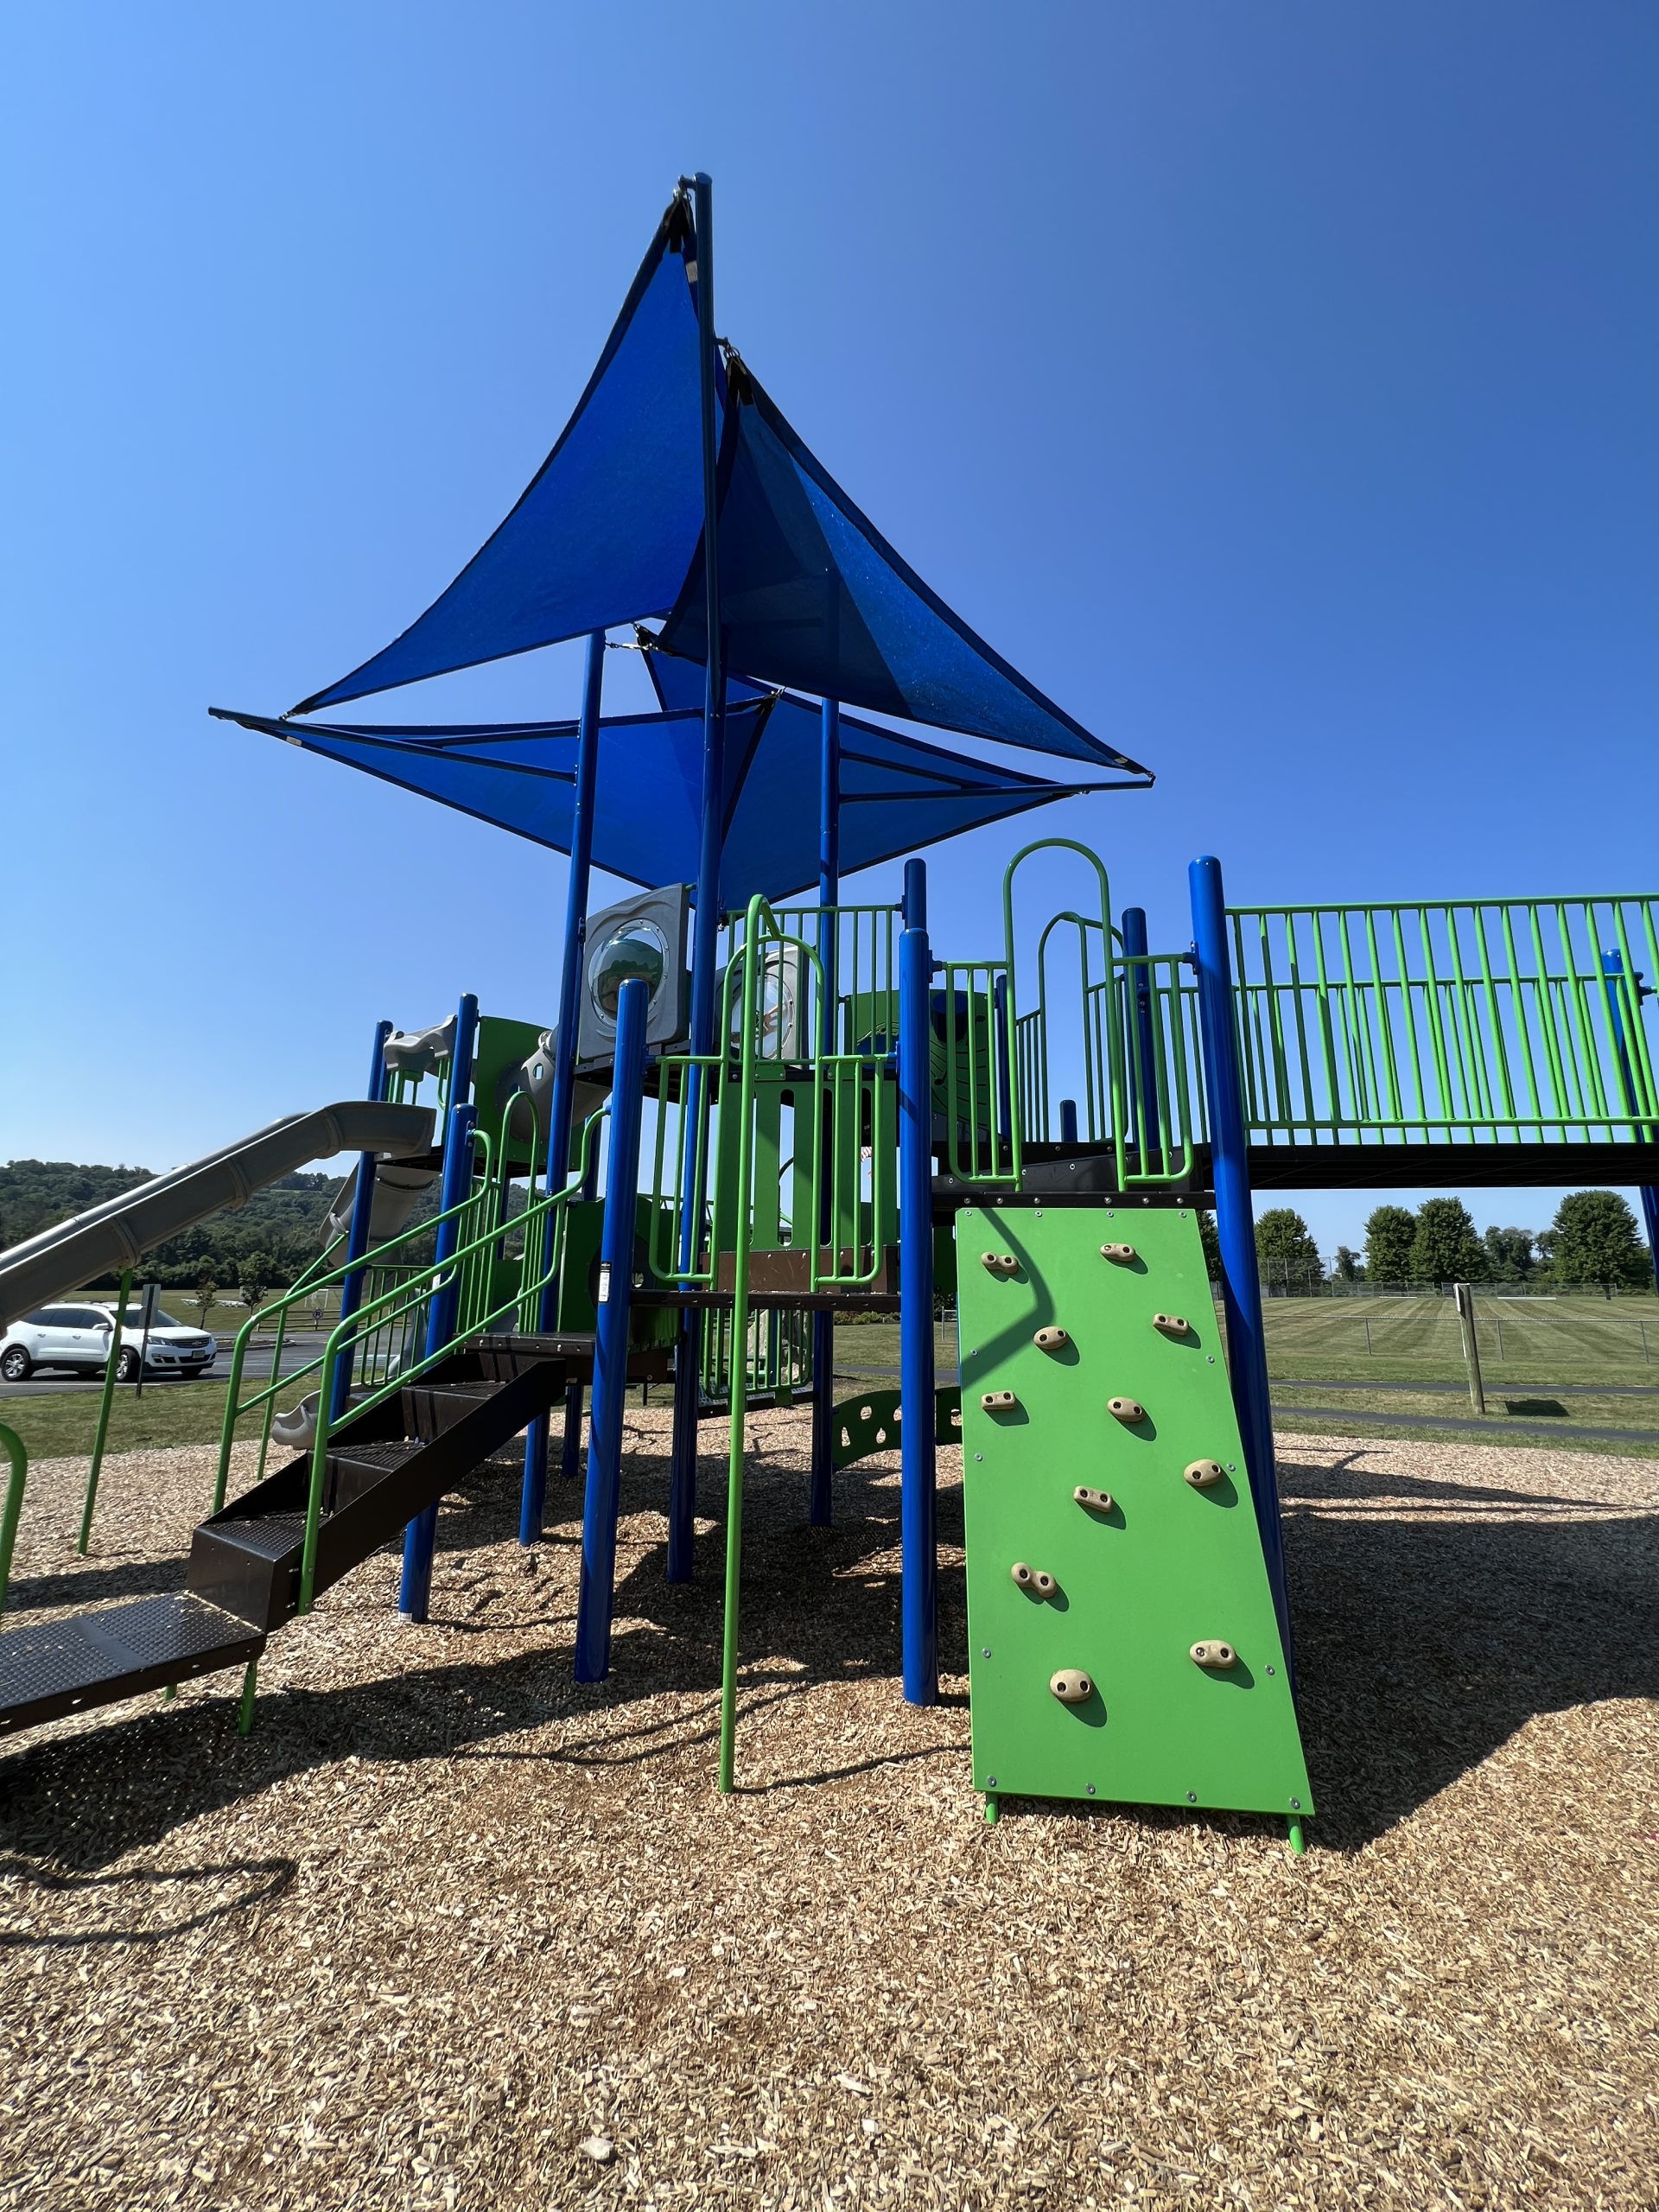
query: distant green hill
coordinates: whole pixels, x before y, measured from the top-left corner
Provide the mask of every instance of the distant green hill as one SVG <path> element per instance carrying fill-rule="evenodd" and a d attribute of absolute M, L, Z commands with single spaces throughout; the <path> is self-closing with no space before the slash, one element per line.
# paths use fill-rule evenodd
<path fill-rule="evenodd" d="M 316 1258 L 331 1197 L 343 1179 L 322 1173 L 290 1173 L 254 1194 L 244 1208 L 219 1213 L 153 1250 L 144 1259 L 143 1274 L 170 1288 L 194 1287 L 204 1272 L 210 1272 L 222 1287 L 235 1287 L 244 1280 L 256 1255 L 268 1263 L 257 1269 L 269 1287 L 286 1287 Z M 152 1178 L 153 1169 L 22 1160 L 0 1166 L 0 1249 L 4 1249 L 68 1217 L 109 1199 Z"/>

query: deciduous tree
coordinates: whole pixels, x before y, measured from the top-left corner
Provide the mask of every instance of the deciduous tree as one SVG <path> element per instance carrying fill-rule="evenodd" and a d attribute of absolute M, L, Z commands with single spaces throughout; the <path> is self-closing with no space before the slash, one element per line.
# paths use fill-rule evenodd
<path fill-rule="evenodd" d="M 1590 1284 L 1640 1289 L 1651 1280 L 1650 1265 L 1642 1235 L 1627 1201 L 1617 1192 L 1592 1190 L 1571 1193 L 1562 1200 L 1552 1227 L 1551 1279 L 1563 1285 Z"/>
<path fill-rule="evenodd" d="M 1410 1276 L 1411 1249 L 1416 1225 L 1411 1212 L 1402 1206 L 1385 1203 L 1374 1210 L 1365 1223 L 1365 1262 L 1367 1280 L 1375 1285 L 1405 1282 Z"/>
<path fill-rule="evenodd" d="M 1489 1258 L 1465 1205 L 1457 1198 L 1443 1197 L 1426 1199 L 1418 1209 L 1409 1260 L 1408 1277 L 1417 1281 L 1443 1283 L 1487 1280 Z"/>

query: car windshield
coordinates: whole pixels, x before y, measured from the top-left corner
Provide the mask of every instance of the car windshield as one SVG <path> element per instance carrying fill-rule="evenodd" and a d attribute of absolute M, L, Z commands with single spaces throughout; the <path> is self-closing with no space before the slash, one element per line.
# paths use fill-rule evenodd
<path fill-rule="evenodd" d="M 144 1319 L 143 1306 L 130 1306 L 125 1309 L 124 1323 L 124 1327 L 142 1330 Z M 186 1326 L 168 1313 L 158 1307 L 155 1312 L 152 1325 L 157 1328 L 166 1327 L 175 1328 Z"/>

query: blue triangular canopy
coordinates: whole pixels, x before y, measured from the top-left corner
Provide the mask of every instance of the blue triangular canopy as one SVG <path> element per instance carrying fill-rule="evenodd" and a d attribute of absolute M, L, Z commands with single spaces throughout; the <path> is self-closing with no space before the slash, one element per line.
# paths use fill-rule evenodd
<path fill-rule="evenodd" d="M 722 633 L 728 670 L 893 715 L 1045 753 L 1066 755 L 1145 775 L 1135 762 L 1103 744 L 1029 683 L 938 598 L 876 530 L 802 442 L 747 367 L 734 356 L 729 360 L 717 516 Z M 667 649 L 698 661 L 706 654 L 704 564 L 702 544 L 661 636 Z"/>
<path fill-rule="evenodd" d="M 393 643 L 341 680 L 315 693 L 292 711 L 305 713 L 656 613 L 672 607 L 701 537 L 702 507 L 697 323 L 694 281 L 687 274 L 690 217 L 678 199 L 664 215 L 580 403 L 551 453 L 507 518 L 435 602 Z"/>
<path fill-rule="evenodd" d="M 306 715 L 365 696 L 651 616 L 667 616 L 664 644 L 693 661 L 706 652 L 696 247 L 690 204 L 681 193 L 667 210 L 580 404 L 550 454 L 506 519 L 435 603 L 390 646 L 292 711 Z M 1150 777 L 1032 686 L 927 587 L 813 457 L 739 357 L 728 351 L 716 407 L 721 595 L 728 671 L 766 686 L 791 687 L 886 715 Z"/>
<path fill-rule="evenodd" d="M 220 717 L 343 763 L 562 852 L 569 851 L 578 727 L 574 721 L 433 726 L 316 724 L 213 709 Z M 817 880 L 820 715 L 817 703 L 734 681 L 728 702 L 721 904 L 740 911 L 756 891 L 775 899 L 804 890 Z M 842 719 L 840 864 L 846 874 L 1096 785 L 1063 785 L 963 756 L 844 715 Z M 700 836 L 702 744 L 701 707 L 673 704 L 666 713 L 607 717 L 601 721 L 592 857 L 607 872 L 648 886 L 696 880 Z M 648 658 L 660 694 L 673 700 L 702 688 L 702 669 L 655 652 Z"/>

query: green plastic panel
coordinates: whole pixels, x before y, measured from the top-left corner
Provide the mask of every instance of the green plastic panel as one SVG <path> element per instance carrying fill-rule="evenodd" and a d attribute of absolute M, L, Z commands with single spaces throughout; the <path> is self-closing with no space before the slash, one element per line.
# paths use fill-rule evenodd
<path fill-rule="evenodd" d="M 555 1326 L 563 1332 L 593 1332 L 597 1326 L 597 1292 L 605 1201 L 577 1199 L 569 1202 L 563 1263 L 556 1302 Z M 631 1316 L 630 1343 L 634 1348 L 673 1342 L 678 1332 L 678 1313 L 671 1307 L 635 1307 Z M 636 1198 L 635 1279 L 656 1287 L 666 1287 L 650 1263 L 653 1200 L 642 1192 Z"/>
<path fill-rule="evenodd" d="M 1314 1809 L 1194 1211 L 1185 1209 L 1008 1206 L 963 1210 L 957 1222 L 974 1782 L 985 1792 L 1309 1815 Z M 1049 1685 L 1063 1669 L 1084 1673 L 1093 1687 L 1082 1703 L 1062 1703 Z M 1220 1670 L 1194 1662 L 1192 1645 L 1229 1645 L 1235 1662 Z M 1194 1488 L 1183 1471 L 1197 1461 L 1219 1462 L 1221 1481 Z M 1016 1563 L 1055 1580 L 1047 1598 L 1014 1581 Z M 1109 1510 L 1077 1503 L 1077 1485 L 1110 1494 Z M 1144 1420 L 1125 1422 L 1108 1410 L 1115 1397 L 1144 1410 Z M 1104 1243 L 1133 1244 L 1127 1265 L 1102 1257 Z M 984 1394 L 1013 1391 L 1013 1407 L 988 1412 Z M 1159 1313 L 1186 1321 L 1179 1335 L 1154 1326 Z M 1046 1351 L 1033 1338 L 1052 1327 L 1066 1340 Z M 983 1253 L 1013 1258 L 1011 1272 L 986 1268 Z"/>

